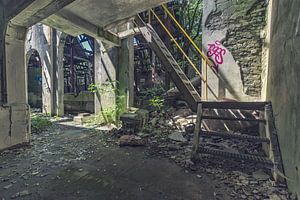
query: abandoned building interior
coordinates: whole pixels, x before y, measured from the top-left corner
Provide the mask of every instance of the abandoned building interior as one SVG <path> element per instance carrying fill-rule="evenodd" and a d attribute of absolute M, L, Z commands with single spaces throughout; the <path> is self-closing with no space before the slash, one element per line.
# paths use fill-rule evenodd
<path fill-rule="evenodd" d="M 298 200 L 300 196 L 300 0 L 95 0 L 0 0 L 0 199 L 96 199 L 207 200 L 211 199 Z"/>

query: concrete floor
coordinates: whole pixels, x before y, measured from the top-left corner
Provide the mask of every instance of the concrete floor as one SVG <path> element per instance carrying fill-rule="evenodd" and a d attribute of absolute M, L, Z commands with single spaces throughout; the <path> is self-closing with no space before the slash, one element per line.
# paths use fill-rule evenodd
<path fill-rule="evenodd" d="M 5 151 L 0 154 L 0 199 L 8 199 L 12 198 L 25 199 L 100 199 L 108 200 L 113 199 L 135 200 L 136 199 L 151 200 L 165 199 L 176 200 L 204 200 L 215 199 L 213 182 L 209 177 L 203 176 L 200 180 L 195 174 L 188 172 L 166 159 L 146 156 L 145 148 L 120 148 L 109 141 L 108 137 L 104 134 L 98 131 L 63 125 L 53 131 L 33 137 L 32 146 L 14 150 L 9 150 Z"/>

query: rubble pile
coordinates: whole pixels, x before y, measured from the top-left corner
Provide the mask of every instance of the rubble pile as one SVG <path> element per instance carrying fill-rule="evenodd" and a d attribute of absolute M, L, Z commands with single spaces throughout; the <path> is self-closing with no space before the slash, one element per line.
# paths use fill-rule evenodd
<path fill-rule="evenodd" d="M 159 156 L 168 158 L 185 169 L 187 173 L 195 173 L 198 178 L 202 178 L 201 174 L 206 174 L 210 176 L 218 182 L 220 186 L 220 190 L 226 189 L 230 194 L 232 199 L 270 199 L 277 200 L 294 199 L 296 198 L 288 193 L 285 184 L 276 185 L 271 176 L 271 170 L 260 164 L 234 160 L 230 160 L 223 158 L 206 155 L 200 155 L 199 163 L 195 163 L 190 160 L 192 149 L 193 132 L 195 127 L 196 115 L 188 108 L 170 108 L 164 111 L 155 111 L 151 113 L 148 124 L 142 129 L 131 134 L 130 137 L 143 141 L 143 145 L 147 145 L 147 152 L 149 156 Z M 216 149 L 220 149 L 235 153 L 254 153 L 260 155 L 264 154 L 261 144 L 245 141 L 224 139 L 215 137 L 216 138 L 201 138 L 201 146 L 210 147 Z M 217 199 L 222 199 L 222 191 L 216 192 Z M 118 130 L 119 137 L 127 130 Z M 248 130 L 249 134 L 253 132 L 256 127 L 253 127 Z M 121 136 L 120 143 L 122 143 L 124 136 Z M 134 143 L 130 146 L 137 146 Z"/>

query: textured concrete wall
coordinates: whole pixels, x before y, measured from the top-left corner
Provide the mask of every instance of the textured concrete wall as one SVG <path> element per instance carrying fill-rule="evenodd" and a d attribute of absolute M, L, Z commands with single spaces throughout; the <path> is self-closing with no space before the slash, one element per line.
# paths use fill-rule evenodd
<path fill-rule="evenodd" d="M 95 40 L 95 57 L 94 55 L 95 63 L 95 83 L 97 86 L 101 86 L 105 83 L 111 82 L 111 90 L 110 92 L 108 87 L 107 91 L 100 93 L 96 93 L 95 96 L 95 112 L 96 114 L 100 114 L 102 109 L 107 108 L 115 108 L 116 100 L 115 87 L 116 89 L 116 64 L 118 64 L 114 61 L 117 59 L 109 55 L 109 51 L 106 49 L 101 41 Z M 117 52 L 113 49 L 109 50 L 112 51 Z"/>
<path fill-rule="evenodd" d="M 41 24 L 37 24 L 29 28 L 27 34 L 25 42 L 26 47 L 25 51 L 26 55 L 26 66 L 27 68 L 29 57 L 31 56 L 32 50 L 36 50 L 38 52 L 41 59 L 42 69 L 42 91 L 43 89 L 42 96 L 42 108 L 43 112 L 52 114 L 53 110 L 53 86 L 52 82 L 53 72 L 53 59 L 52 44 L 53 46 L 52 39 L 52 30 L 51 28 Z"/>
<path fill-rule="evenodd" d="M 44 113 L 48 113 L 52 115 L 57 115 L 62 116 L 64 112 L 63 103 L 63 49 L 66 35 L 61 32 L 55 30 L 45 25 L 38 23 L 28 29 L 25 43 L 26 65 L 28 65 L 28 60 L 33 50 L 35 50 L 38 52 L 41 59 L 42 69 L 42 88 L 43 92 L 42 101 L 42 109 Z"/>
<path fill-rule="evenodd" d="M 286 174 L 289 178 L 288 182 L 290 190 L 298 194 L 298 198 L 300 198 L 300 77 L 300 0 L 273 0 L 272 11 L 272 19 L 270 43 L 270 54 L 267 89 L 267 98 L 272 101 L 275 113 L 276 121 L 284 164 Z"/>
<path fill-rule="evenodd" d="M 203 27 L 203 48 L 209 58 L 215 62 L 218 66 L 218 71 L 219 79 L 213 73 L 209 73 L 209 82 L 212 86 L 216 94 L 220 97 L 225 97 L 234 98 L 238 100 L 246 100 L 259 98 L 261 91 L 261 70 L 262 38 L 262 32 L 265 26 L 265 18 L 267 6 L 264 0 L 204 0 Z M 221 55 L 216 55 L 216 48 L 218 48 Z"/>
<path fill-rule="evenodd" d="M 94 113 L 94 94 L 90 92 L 80 92 L 78 96 L 76 96 L 73 94 L 67 94 L 69 93 L 64 94 L 64 107 L 66 112 L 85 112 Z"/>
<path fill-rule="evenodd" d="M 24 66 L 25 60 L 24 52 L 25 44 L 26 29 L 22 27 L 11 24 L 7 26 L 9 19 L 7 13 L 13 13 L 12 8 L 7 6 L 1 13 L 0 27 L 1 33 L 0 52 L 1 78 L 5 81 L 7 97 L 0 107 L 0 149 L 4 149 L 11 146 L 29 142 L 30 138 L 30 124 L 29 107 L 26 103 L 27 101 L 26 88 L 26 70 Z"/>
<path fill-rule="evenodd" d="M 4 76 L 3 78 L 4 70 L 4 56 L 4 45 L 5 31 L 6 23 L 4 13 L 4 5 L 3 7 L 2 2 L 0 2 L 0 36 L 0 73 L 3 75 L 0 75 L 0 102 L 4 101 L 3 100 L 3 93 L 2 95 L 4 84 Z"/>

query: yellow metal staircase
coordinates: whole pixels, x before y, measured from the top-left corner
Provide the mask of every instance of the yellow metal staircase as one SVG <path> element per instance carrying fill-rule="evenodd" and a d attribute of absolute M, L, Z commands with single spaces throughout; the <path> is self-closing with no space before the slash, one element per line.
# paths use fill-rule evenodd
<path fill-rule="evenodd" d="M 139 28 L 141 33 L 150 47 L 155 53 L 162 63 L 162 65 L 173 81 L 185 100 L 193 111 L 197 112 L 197 119 L 194 133 L 192 158 L 195 159 L 199 153 L 205 154 L 209 154 L 222 157 L 240 160 L 250 161 L 264 164 L 272 169 L 276 181 L 280 180 L 277 174 L 284 174 L 281 155 L 278 140 L 277 132 L 275 126 L 275 120 L 273 114 L 272 106 L 270 102 L 230 102 L 208 101 L 208 92 L 217 100 L 219 99 L 208 84 L 207 73 L 208 68 L 217 73 L 214 68 L 213 64 L 211 62 L 178 22 L 165 5 L 162 6 L 165 11 L 191 43 L 198 53 L 203 62 L 202 73 L 184 51 L 170 31 L 167 28 L 157 14 L 152 10 L 149 11 L 149 16 L 152 14 L 162 27 L 195 71 L 197 75 L 199 75 L 203 83 L 202 87 L 204 90 L 204 98 L 201 98 L 201 96 L 187 77 L 166 46 L 150 24 L 147 24 L 138 16 L 135 23 Z M 266 157 L 256 155 L 248 154 L 233 153 L 215 149 L 210 149 L 203 146 L 200 142 L 200 137 L 206 138 L 209 137 L 214 137 L 246 141 L 264 144 L 266 144 L 269 151 Z M 266 134 L 264 137 L 258 136 L 251 136 L 244 133 L 228 132 L 224 132 L 208 130 L 201 127 L 203 120 L 237 121 L 240 122 L 244 121 L 257 123 L 264 125 Z M 218 109 L 224 110 L 253 111 L 261 113 L 262 118 L 256 118 L 216 116 L 206 115 L 208 110 L 220 110 Z M 149 22 L 151 21 L 149 17 Z"/>

